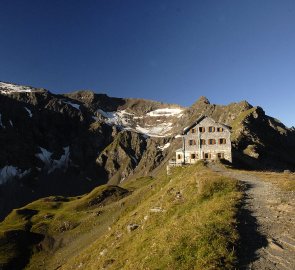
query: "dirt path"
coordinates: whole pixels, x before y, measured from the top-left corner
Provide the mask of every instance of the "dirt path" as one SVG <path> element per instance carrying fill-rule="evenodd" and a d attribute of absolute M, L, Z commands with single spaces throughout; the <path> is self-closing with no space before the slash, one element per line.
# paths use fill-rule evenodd
<path fill-rule="evenodd" d="M 221 174 L 240 180 L 245 188 L 245 194 L 239 217 L 240 223 L 239 229 L 241 236 L 241 248 L 239 251 L 240 265 L 240 269 L 270 270 L 277 269 L 284 270 L 286 269 L 291 270 L 295 270 L 295 196 L 294 192 L 286 192 L 281 190 L 273 184 L 259 179 L 255 176 L 242 172 L 237 172 L 228 170 L 216 164 L 212 164 L 208 166 L 213 170 Z"/>

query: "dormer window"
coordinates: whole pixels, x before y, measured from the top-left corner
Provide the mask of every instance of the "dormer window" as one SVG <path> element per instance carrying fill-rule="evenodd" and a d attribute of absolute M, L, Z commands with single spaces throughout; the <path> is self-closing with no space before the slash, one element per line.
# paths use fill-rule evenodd
<path fill-rule="evenodd" d="M 205 132 L 205 127 L 199 127 L 199 132 L 201 133 Z"/>
<path fill-rule="evenodd" d="M 210 126 L 208 129 L 209 132 L 215 132 L 215 127 Z"/>

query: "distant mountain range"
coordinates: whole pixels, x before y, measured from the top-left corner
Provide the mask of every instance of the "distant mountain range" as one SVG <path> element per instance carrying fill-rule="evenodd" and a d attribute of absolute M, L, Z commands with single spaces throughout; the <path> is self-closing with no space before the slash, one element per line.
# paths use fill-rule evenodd
<path fill-rule="evenodd" d="M 202 97 L 191 106 L 187 108 L 174 104 L 167 104 L 150 100 L 117 98 L 110 97 L 105 94 L 97 94 L 91 91 L 78 91 L 67 94 L 57 95 L 43 89 L 0 82 L 0 219 L 4 218 L 10 211 L 38 198 L 51 195 L 60 195 L 71 196 L 85 193 L 97 186 L 106 183 L 117 184 L 133 176 L 152 175 L 174 155 L 174 151 L 181 145 L 181 140 L 176 136 L 202 115 L 207 115 L 219 122 L 232 126 L 233 160 L 235 166 L 257 169 L 270 169 L 274 170 L 295 169 L 295 130 L 288 128 L 278 120 L 266 115 L 261 107 L 254 107 L 245 101 L 223 105 L 210 104 L 207 98 Z"/>

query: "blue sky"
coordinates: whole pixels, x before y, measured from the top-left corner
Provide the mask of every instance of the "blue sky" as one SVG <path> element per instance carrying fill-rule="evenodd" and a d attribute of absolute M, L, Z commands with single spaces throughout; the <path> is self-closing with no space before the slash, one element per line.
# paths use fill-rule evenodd
<path fill-rule="evenodd" d="M 201 95 L 206 96 L 212 103 L 223 104 L 244 100 L 263 107 L 266 113 L 279 119 L 289 126 L 295 125 L 295 0 L 260 0 L 205 0 L 201 1 L 193 0 L 67 0 L 0 0 L 0 80 L 47 88 L 56 94 L 81 89 L 89 89 L 112 96 L 145 98 L 189 106 Z"/>

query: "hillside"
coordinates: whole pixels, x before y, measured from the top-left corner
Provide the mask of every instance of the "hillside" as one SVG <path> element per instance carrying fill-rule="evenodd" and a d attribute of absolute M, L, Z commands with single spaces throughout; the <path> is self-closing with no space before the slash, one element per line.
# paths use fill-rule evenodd
<path fill-rule="evenodd" d="M 175 169 L 171 175 L 167 178 L 165 171 L 159 172 L 155 178 L 148 177 L 136 178 L 119 186 L 100 186 L 88 194 L 77 197 L 66 197 L 56 196 L 41 199 L 22 208 L 14 210 L 0 226 L 0 269 L 67 269 L 225 269 L 233 269 L 237 263 L 236 247 L 238 243 L 236 212 L 241 196 L 236 181 L 213 173 L 200 163 L 193 166 Z"/>
<path fill-rule="evenodd" d="M 184 128 L 192 123 L 200 116 L 205 114 L 220 122 L 232 126 L 233 155 L 234 165 L 244 168 L 253 168 L 277 170 L 295 169 L 295 162 L 292 157 L 295 149 L 295 131 L 286 127 L 279 121 L 266 115 L 261 107 L 254 107 L 245 101 L 223 105 L 211 104 L 204 96 L 187 108 L 172 104 L 167 104 L 154 101 L 139 99 L 113 98 L 103 94 L 97 94 L 91 91 L 78 91 L 62 95 L 57 95 L 43 89 L 0 82 L 0 141 L 4 142 L 0 150 L 0 219 L 4 218 L 12 209 L 20 207 L 31 201 L 50 195 L 75 196 L 88 192 L 99 185 L 107 183 L 116 185 L 135 177 L 154 176 L 181 145 L 181 139 L 177 139 L 176 135 L 181 134 Z"/>

